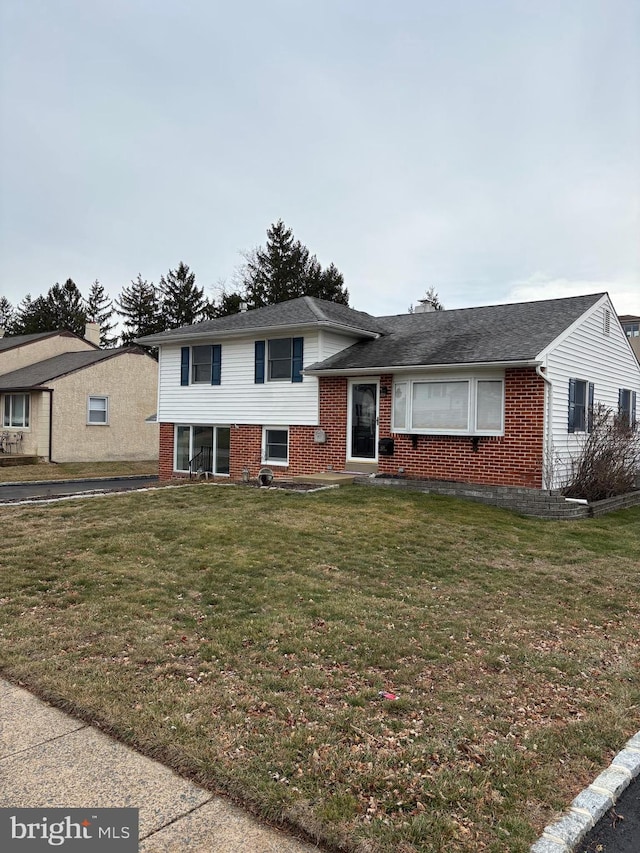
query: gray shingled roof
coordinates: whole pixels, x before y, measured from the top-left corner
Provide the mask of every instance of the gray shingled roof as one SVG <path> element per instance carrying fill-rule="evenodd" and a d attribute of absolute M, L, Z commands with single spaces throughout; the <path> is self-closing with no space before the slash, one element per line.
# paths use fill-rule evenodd
<path fill-rule="evenodd" d="M 125 352 L 142 353 L 137 347 L 123 347 L 118 349 L 104 350 L 94 350 L 65 353 L 10 372 L 0 376 L 0 391 L 21 390 L 42 387 L 48 382 L 65 375 L 88 367 L 99 362 L 107 360 Z"/>
<path fill-rule="evenodd" d="M 334 302 L 304 296 L 295 299 L 236 314 L 182 327 L 157 334 L 138 338 L 137 342 L 148 344 L 169 342 L 174 338 L 182 338 L 189 334 L 249 332 L 255 329 L 307 326 L 337 326 L 351 328 L 355 331 L 374 334 L 382 331 L 379 321 L 367 313 L 358 311 Z"/>
<path fill-rule="evenodd" d="M 7 336 L 0 338 L 0 352 L 27 344 L 33 341 L 50 337 L 61 334 L 67 336 L 72 335 L 76 337 L 73 333 L 56 331 L 43 332 L 21 335 Z"/>
<path fill-rule="evenodd" d="M 306 370 L 319 371 L 352 370 L 391 367 L 531 361 L 605 294 L 601 294 L 541 301 L 377 318 L 386 333 L 374 340 L 361 341 L 322 362 L 310 366 Z"/>

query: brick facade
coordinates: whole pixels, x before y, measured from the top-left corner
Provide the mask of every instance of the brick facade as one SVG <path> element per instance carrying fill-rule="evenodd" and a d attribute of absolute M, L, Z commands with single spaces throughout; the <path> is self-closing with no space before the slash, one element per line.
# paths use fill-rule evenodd
<path fill-rule="evenodd" d="M 541 488 L 543 468 L 544 382 L 536 373 L 534 368 L 514 368 L 505 370 L 505 431 L 503 436 L 480 437 L 475 446 L 472 437 L 420 435 L 415 438 L 417 446 L 413 447 L 414 437 L 390 433 L 392 394 L 380 399 L 380 436 L 393 436 L 395 445 L 393 455 L 379 458 L 379 473 L 397 475 L 399 468 L 404 468 L 404 477 L 449 480 L 464 482 Z M 392 377 L 382 377 L 382 384 L 392 387 Z"/>
<path fill-rule="evenodd" d="M 505 371 L 505 436 L 481 437 L 475 444 L 471 437 L 419 435 L 415 437 L 391 433 L 393 375 L 382 375 L 379 386 L 388 390 L 380 395 L 379 416 L 379 434 L 381 438 L 393 436 L 395 444 L 393 456 L 379 456 L 378 465 L 380 473 L 395 475 L 403 468 L 403 476 L 511 486 L 542 488 L 544 400 L 544 383 L 533 368 L 513 368 Z M 348 409 L 348 381 L 346 377 L 320 378 L 320 425 L 327 435 L 324 444 L 313 441 L 316 427 L 289 425 L 289 466 L 272 466 L 276 476 L 318 473 L 328 470 L 340 471 L 346 469 Z M 261 467 L 262 425 L 232 425 L 230 441 L 230 478 L 240 481 L 244 468 L 254 479 Z M 160 479 L 169 479 L 173 474 L 173 424 L 163 423 L 160 427 Z"/>

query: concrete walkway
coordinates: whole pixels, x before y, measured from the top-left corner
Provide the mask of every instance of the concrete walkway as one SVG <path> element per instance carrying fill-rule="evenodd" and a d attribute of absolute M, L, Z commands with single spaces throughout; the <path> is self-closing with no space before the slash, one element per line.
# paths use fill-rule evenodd
<path fill-rule="evenodd" d="M 241 809 L 182 778 L 164 766 L 119 743 L 92 727 L 44 703 L 25 690 L 0 679 L 0 807 L 27 808 L 97 808 L 126 807 L 139 809 L 140 853 L 237 853 L 311 853 L 319 848 L 298 841 L 285 833 L 262 825 Z"/>

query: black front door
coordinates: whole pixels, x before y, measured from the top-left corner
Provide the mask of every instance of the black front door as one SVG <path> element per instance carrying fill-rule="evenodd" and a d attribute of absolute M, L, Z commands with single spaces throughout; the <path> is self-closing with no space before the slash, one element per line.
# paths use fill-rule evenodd
<path fill-rule="evenodd" d="M 351 386 L 351 441 L 350 454 L 351 458 L 372 460 L 377 458 L 376 446 L 377 424 L 377 383 L 358 383 Z"/>

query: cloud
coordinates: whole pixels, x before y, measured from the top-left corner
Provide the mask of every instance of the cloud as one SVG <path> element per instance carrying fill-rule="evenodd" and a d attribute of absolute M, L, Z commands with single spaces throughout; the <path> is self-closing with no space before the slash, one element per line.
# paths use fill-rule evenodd
<path fill-rule="evenodd" d="M 629 280 L 574 280 L 566 278 L 555 278 L 540 272 L 536 272 L 529 279 L 513 283 L 508 290 L 506 302 L 519 302 L 568 297 L 604 292 L 608 292 L 617 314 L 640 314 L 640 282 Z"/>

